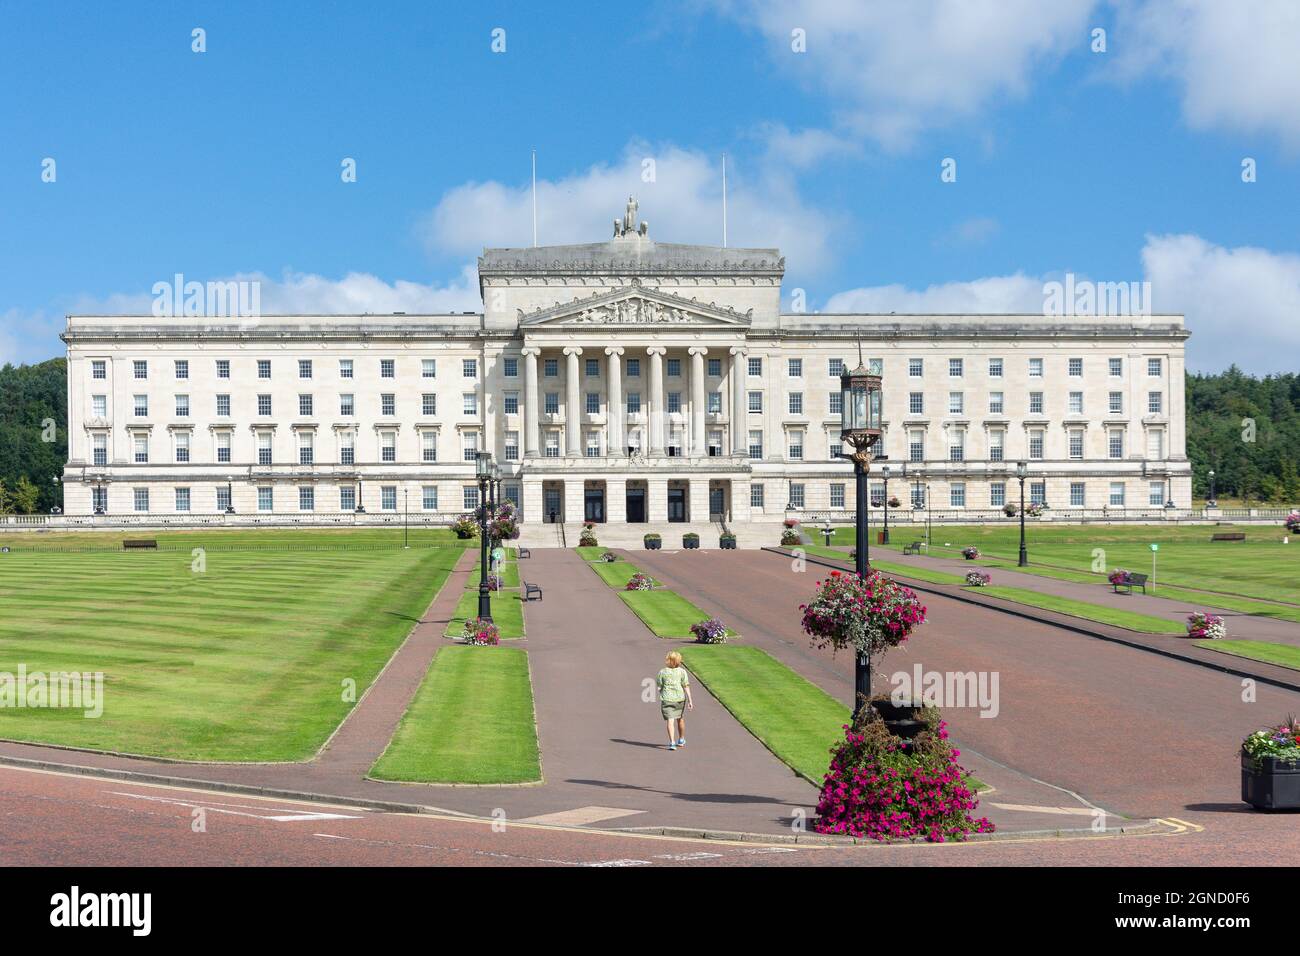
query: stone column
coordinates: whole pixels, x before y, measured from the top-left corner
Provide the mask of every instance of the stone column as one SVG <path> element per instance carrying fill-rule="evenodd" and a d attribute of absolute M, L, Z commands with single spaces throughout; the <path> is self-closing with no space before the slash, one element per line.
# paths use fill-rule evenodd
<path fill-rule="evenodd" d="M 731 414 L 731 452 L 733 457 L 744 457 L 747 453 L 747 427 L 748 417 L 746 387 L 747 365 L 745 348 L 738 346 L 729 349 L 732 358 L 731 369 L 732 385 Z"/>
<path fill-rule="evenodd" d="M 650 359 L 650 390 L 649 409 L 647 417 L 649 434 L 648 445 L 648 453 L 652 456 L 662 457 L 664 453 L 664 403 L 663 380 L 663 359 L 666 349 L 660 346 L 651 346 L 646 349 Z"/>
<path fill-rule="evenodd" d="M 566 455 L 570 457 L 582 457 L 581 431 L 581 419 L 579 365 L 579 357 L 583 351 L 581 347 L 571 346 L 564 348 L 563 353 L 566 357 L 566 394 L 565 421 Z"/>
<path fill-rule="evenodd" d="M 709 491 L 710 481 L 706 478 L 693 478 L 689 479 L 688 492 L 688 521 L 692 523 L 701 523 L 709 521 Z"/>
<path fill-rule="evenodd" d="M 626 524 L 626 478 L 610 478 L 605 481 L 606 486 L 605 497 L 606 522 L 610 524 L 616 523 L 621 524 Z"/>
<path fill-rule="evenodd" d="M 707 455 L 706 442 L 705 365 L 704 358 L 708 350 L 703 347 L 690 347 L 689 352 L 692 358 L 691 371 L 691 456 L 699 458 Z"/>
<path fill-rule="evenodd" d="M 622 457 L 626 454 L 626 443 L 623 426 L 625 409 L 622 391 L 621 373 L 622 357 L 625 350 L 621 347 L 608 347 L 603 350 L 608 357 L 608 394 L 606 455 Z M 608 512 L 608 501 L 606 507 Z"/>
<path fill-rule="evenodd" d="M 533 458 L 537 457 L 539 439 L 538 370 L 537 366 L 540 349 L 532 347 L 522 349 L 525 360 L 524 457 Z"/>
<path fill-rule="evenodd" d="M 647 522 L 651 524 L 665 524 L 668 518 L 667 505 L 668 478 L 648 477 L 647 482 Z"/>

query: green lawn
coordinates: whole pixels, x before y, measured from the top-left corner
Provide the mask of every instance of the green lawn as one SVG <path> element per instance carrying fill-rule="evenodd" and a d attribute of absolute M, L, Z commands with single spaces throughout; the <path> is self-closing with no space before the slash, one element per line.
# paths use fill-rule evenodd
<path fill-rule="evenodd" d="M 602 562 L 598 561 L 591 563 L 592 569 L 612 588 L 621 589 L 625 586 L 632 576 L 640 570 L 629 562 L 620 560 L 615 562 Z"/>
<path fill-rule="evenodd" d="M 633 611 L 658 638 L 690 638 L 689 626 L 708 619 L 710 615 L 672 591 L 659 589 L 647 591 L 618 591 L 619 595 Z"/>
<path fill-rule="evenodd" d="M 1185 634 L 1185 626 L 1178 622 L 1042 593 L 1022 588 L 999 586 L 971 587 L 972 592 L 986 595 L 1144 633 L 1163 634 Z"/>
<path fill-rule="evenodd" d="M 603 554 L 611 551 L 611 548 L 601 547 L 578 547 L 574 549 L 582 559 L 588 561 L 595 561 Z"/>
<path fill-rule="evenodd" d="M 342 551 L 221 551 L 240 542 L 226 533 L 186 533 L 182 552 L 0 553 L 0 672 L 15 673 L 20 663 L 30 672 L 104 672 L 104 716 L 87 720 L 78 709 L 0 709 L 0 737 L 182 759 L 230 761 L 289 761 L 310 758 L 349 712 L 429 604 L 462 553 L 457 547 Z M 291 543 L 300 536 L 245 532 L 259 542 Z M 206 571 L 195 573 L 189 546 L 205 548 Z"/>
<path fill-rule="evenodd" d="M 872 568 L 890 576 L 908 576 L 914 579 L 931 583 L 963 586 L 965 582 L 964 576 L 931 569 L 918 565 L 877 560 L 875 556 L 878 552 L 872 550 L 868 557 Z M 851 568 L 852 562 L 849 553 L 820 545 L 802 545 L 803 549 L 807 554 L 830 560 L 844 562 Z"/>
<path fill-rule="evenodd" d="M 212 550 L 308 550 L 402 548 L 406 540 L 413 550 L 433 547 L 477 548 L 477 539 L 460 540 L 447 528 L 411 527 L 405 540 L 400 522 L 393 526 L 359 528 L 251 529 L 199 529 L 168 531 L 113 530 L 97 531 L 22 532 L 0 531 L 0 545 L 7 545 L 16 551 L 121 551 L 123 539 L 152 539 L 157 541 L 160 550 L 189 550 L 197 546 Z"/>
<path fill-rule="evenodd" d="M 501 570 L 505 588 L 518 588 L 520 584 L 520 574 L 517 562 L 513 561 L 506 561 Z M 465 585 L 467 589 L 472 589 L 476 591 L 479 585 L 479 567 L 476 563 Z"/>
<path fill-rule="evenodd" d="M 1276 643 L 1250 640 L 1206 640 L 1195 641 L 1197 646 L 1232 655 L 1275 664 L 1300 670 L 1300 647 Z"/>
<path fill-rule="evenodd" d="M 843 738 L 842 726 L 850 720 L 850 709 L 759 648 L 727 645 L 692 645 L 681 649 L 687 669 L 759 740 L 783 762 L 819 785 L 830 764 L 830 748 Z"/>
<path fill-rule="evenodd" d="M 371 777 L 384 780 L 432 783 L 499 784 L 534 782 L 542 778 L 527 653 L 517 648 L 448 646 L 440 649 L 384 753 L 369 772 Z"/>
<path fill-rule="evenodd" d="M 524 637 L 523 604 L 520 591 L 505 590 L 490 593 L 490 604 L 493 621 L 497 626 L 502 639 L 515 639 Z M 445 629 L 445 636 L 458 637 L 462 635 L 465 621 L 469 618 L 476 617 L 478 612 L 478 592 L 476 588 L 464 591 L 455 609 L 453 617 Z"/>

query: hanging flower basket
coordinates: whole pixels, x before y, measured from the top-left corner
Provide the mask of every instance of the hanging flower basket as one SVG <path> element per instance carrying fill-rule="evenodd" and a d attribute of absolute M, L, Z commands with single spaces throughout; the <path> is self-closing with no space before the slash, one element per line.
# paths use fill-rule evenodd
<path fill-rule="evenodd" d="M 464 540 L 476 537 L 479 531 L 479 527 L 473 516 L 469 514 L 461 514 L 452 525 L 452 529 L 458 539 Z"/>
<path fill-rule="evenodd" d="M 864 581 L 855 575 L 832 571 L 826 580 L 817 582 L 818 592 L 809 604 L 801 606 L 803 629 L 818 647 L 831 647 L 836 650 L 850 648 L 872 656 L 906 641 L 914 629 L 925 621 L 926 609 L 913 591 L 873 570 Z"/>

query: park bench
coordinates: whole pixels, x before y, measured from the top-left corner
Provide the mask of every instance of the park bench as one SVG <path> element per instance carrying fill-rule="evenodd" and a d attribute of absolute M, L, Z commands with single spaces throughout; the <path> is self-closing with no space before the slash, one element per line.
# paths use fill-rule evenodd
<path fill-rule="evenodd" d="M 123 548 L 127 550 L 134 549 L 157 549 L 157 542 L 153 539 L 123 539 Z"/>
<path fill-rule="evenodd" d="M 1211 542 L 1224 541 L 1242 541 L 1246 540 L 1246 533 L 1242 532 L 1231 532 L 1229 533 L 1216 533 L 1212 535 Z"/>
<path fill-rule="evenodd" d="M 531 552 L 529 548 L 525 547 L 520 547 L 517 549 L 518 559 L 531 558 Z"/>
<path fill-rule="evenodd" d="M 924 544 L 922 541 L 916 541 L 904 546 L 902 553 L 905 555 L 910 555 L 920 554 Z"/>
<path fill-rule="evenodd" d="M 540 586 L 523 581 L 522 583 L 524 590 L 524 600 L 527 601 L 531 600 L 534 593 L 540 602 L 543 598 L 543 591 Z"/>
<path fill-rule="evenodd" d="M 1140 587 L 1145 595 L 1147 593 L 1146 586 L 1148 580 L 1148 576 L 1141 573 L 1131 572 L 1127 582 L 1114 585 L 1114 589 L 1115 593 L 1120 593 L 1120 589 L 1124 588 L 1127 594 L 1131 594 L 1134 586 Z"/>

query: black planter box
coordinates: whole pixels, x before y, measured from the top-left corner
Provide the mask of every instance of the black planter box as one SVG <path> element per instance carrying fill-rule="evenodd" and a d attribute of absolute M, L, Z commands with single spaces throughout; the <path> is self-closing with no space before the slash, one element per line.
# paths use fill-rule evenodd
<path fill-rule="evenodd" d="M 732 538 L 719 538 L 719 548 L 725 550 L 736 550 L 736 539 Z"/>
<path fill-rule="evenodd" d="M 648 550 L 657 550 L 661 549 L 661 539 L 649 539 L 644 541 L 644 547 Z"/>
<path fill-rule="evenodd" d="M 1262 757 L 1257 761 L 1243 753 L 1241 762 L 1242 800 L 1258 809 L 1300 809 L 1300 761 L 1284 760 L 1274 757 Z"/>
<path fill-rule="evenodd" d="M 684 536 L 682 541 L 684 549 L 699 549 L 699 537 L 690 537 Z"/>

